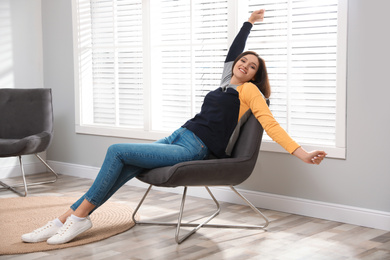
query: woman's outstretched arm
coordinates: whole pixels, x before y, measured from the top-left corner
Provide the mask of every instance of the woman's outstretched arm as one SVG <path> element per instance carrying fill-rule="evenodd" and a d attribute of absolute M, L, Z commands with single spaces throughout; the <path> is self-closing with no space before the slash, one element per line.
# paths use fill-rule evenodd
<path fill-rule="evenodd" d="M 246 41 L 250 33 L 251 28 L 252 28 L 254 23 L 257 22 L 263 21 L 264 17 L 264 9 L 253 11 L 247 22 L 245 22 L 237 35 L 234 40 L 231 46 L 230 46 L 228 54 L 226 58 L 225 63 L 227 62 L 234 61 L 244 50 L 245 49 Z"/>

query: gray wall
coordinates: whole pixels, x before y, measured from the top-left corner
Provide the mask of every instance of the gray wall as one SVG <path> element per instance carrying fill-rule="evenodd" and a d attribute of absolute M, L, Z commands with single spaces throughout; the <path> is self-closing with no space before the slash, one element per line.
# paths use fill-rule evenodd
<path fill-rule="evenodd" d="M 43 82 L 42 29 L 41 0 L 36 0 L 24 1 L 18 0 L 0 0 L 0 12 L 1 10 L 0 22 L 1 38 L 0 43 L 1 63 L 0 68 L 0 81 L 3 85 L 0 87 L 21 88 L 43 88 Z M 12 79 L 6 83 L 1 80 L 5 78 Z"/>
<path fill-rule="evenodd" d="M 43 60 L 42 37 L 42 27 L 41 0 L 0 0 L 0 88 L 43 88 Z M 0 177 L 7 177 L 12 175 L 7 175 L 12 171 L 8 171 L 15 165 L 17 166 L 20 164 L 15 156 L 10 158 L 0 158 Z M 22 159 L 25 165 L 39 161 L 34 156 L 26 156 Z M 27 166 L 26 173 L 29 173 L 29 169 Z M 20 175 L 18 167 L 17 175 Z"/>
<path fill-rule="evenodd" d="M 390 212 L 390 170 L 387 153 L 390 143 L 390 104 L 388 100 L 390 93 L 388 78 L 390 55 L 390 37 L 385 23 L 388 19 L 388 10 L 390 10 L 390 1 L 382 0 L 350 0 L 348 22 L 348 65 L 347 88 L 347 160 L 326 159 L 321 166 L 306 165 L 294 157 L 286 154 L 267 152 L 261 152 L 254 174 L 240 187 L 245 189 L 325 202 L 340 204 Z M 99 167 L 110 144 L 118 142 L 128 142 L 132 140 L 75 134 L 74 89 L 73 67 L 71 1 L 67 0 L 42 0 L 43 47 L 44 73 L 44 87 L 53 89 L 55 114 L 55 137 L 47 156 L 49 160 Z"/>

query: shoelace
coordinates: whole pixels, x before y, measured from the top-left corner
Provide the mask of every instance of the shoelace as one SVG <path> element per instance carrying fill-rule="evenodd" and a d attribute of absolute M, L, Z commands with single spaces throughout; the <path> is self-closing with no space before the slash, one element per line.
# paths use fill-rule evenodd
<path fill-rule="evenodd" d="M 41 232 L 47 229 L 52 227 L 53 225 L 52 221 L 51 223 L 50 221 L 49 223 L 44 226 L 44 227 L 39 228 L 33 231 L 35 232 L 33 233 L 37 233 L 36 234 Z"/>
<path fill-rule="evenodd" d="M 60 235 L 62 236 L 69 228 L 73 223 L 73 221 L 71 220 L 67 220 L 63 226 L 57 231 L 56 235 Z"/>

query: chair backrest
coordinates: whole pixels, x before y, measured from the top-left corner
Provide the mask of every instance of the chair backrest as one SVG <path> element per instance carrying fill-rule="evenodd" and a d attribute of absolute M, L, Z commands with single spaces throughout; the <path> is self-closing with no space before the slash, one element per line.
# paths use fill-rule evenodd
<path fill-rule="evenodd" d="M 0 89 L 0 138 L 5 139 L 18 139 L 44 132 L 51 133 L 53 132 L 53 113 L 51 89 Z"/>
<path fill-rule="evenodd" d="M 254 157 L 257 158 L 263 134 L 263 129 L 261 125 L 258 121 L 252 113 L 246 123 L 241 127 L 240 134 L 234 147 L 231 158 L 250 158 Z"/>

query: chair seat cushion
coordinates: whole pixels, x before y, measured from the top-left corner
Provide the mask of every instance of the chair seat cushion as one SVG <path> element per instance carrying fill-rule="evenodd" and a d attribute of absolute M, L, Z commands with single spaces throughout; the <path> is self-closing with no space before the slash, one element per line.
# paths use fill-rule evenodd
<path fill-rule="evenodd" d="M 137 176 L 137 179 L 149 184 L 166 187 L 189 186 L 203 186 L 238 185 L 248 178 L 254 166 L 251 162 L 251 158 L 229 158 L 225 159 L 215 159 L 199 161 L 192 161 L 180 163 L 175 165 L 148 170 Z"/>
<path fill-rule="evenodd" d="M 28 136 L 22 139 L 4 139 L 0 138 L 0 157 L 17 156 L 21 154 L 27 154 L 38 153 L 44 151 L 49 146 L 51 138 L 51 133 L 43 132 L 38 134 Z"/>

